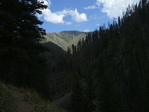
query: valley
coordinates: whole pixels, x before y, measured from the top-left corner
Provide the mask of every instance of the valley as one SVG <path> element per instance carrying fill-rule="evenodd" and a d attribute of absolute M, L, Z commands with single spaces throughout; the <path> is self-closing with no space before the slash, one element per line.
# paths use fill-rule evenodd
<path fill-rule="evenodd" d="M 37 2 L 37 0 L 1 0 L 0 3 L 0 35 L 0 104 L 0 112 L 18 112 L 22 109 L 27 112 L 33 111 L 40 112 L 149 112 L 149 53 L 149 0 L 142 0 L 137 4 L 129 5 L 123 15 L 118 17 L 106 26 L 99 26 L 98 30 L 90 32 L 83 32 L 74 30 L 70 31 L 62 31 L 58 33 L 46 33 L 44 29 L 39 26 L 44 22 L 38 20 L 36 13 L 41 14 L 41 9 L 49 12 L 52 10 L 46 10 L 48 6 L 42 2 Z M 81 22 L 79 17 L 85 17 L 85 21 L 87 21 L 86 17 L 84 13 L 79 14 L 77 9 L 73 11 L 72 10 L 53 13 L 55 15 L 63 12 L 62 18 L 67 15 L 72 16 L 72 20 L 77 20 L 77 22 Z M 67 23 L 63 21 L 60 21 L 63 26 Z M 87 7 L 84 9 L 95 8 L 95 6 L 91 7 Z M 71 24 L 76 27 L 74 23 L 69 22 L 69 26 Z M 71 15 L 75 12 L 75 14 L 82 16 Z"/>
<path fill-rule="evenodd" d="M 78 41 L 82 39 L 86 39 L 85 38 L 88 33 L 88 32 L 73 31 L 63 31 L 59 33 L 46 33 L 45 37 L 42 41 L 42 43 L 51 42 L 57 45 L 66 51 L 67 51 L 68 47 L 70 47 L 73 45 L 71 44 L 77 45 Z"/>

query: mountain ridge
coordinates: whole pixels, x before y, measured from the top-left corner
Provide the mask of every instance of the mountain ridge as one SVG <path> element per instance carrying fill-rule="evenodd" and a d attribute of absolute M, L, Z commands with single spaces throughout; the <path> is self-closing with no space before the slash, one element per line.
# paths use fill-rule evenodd
<path fill-rule="evenodd" d="M 40 42 L 44 43 L 51 42 L 57 45 L 66 51 L 68 50 L 66 49 L 72 45 L 72 44 L 76 45 L 79 41 L 80 40 L 84 38 L 85 38 L 88 33 L 89 32 L 82 32 L 74 30 L 72 31 L 62 31 L 58 33 L 54 32 L 50 33 L 45 33 L 47 34 L 43 37 L 46 37 Z"/>

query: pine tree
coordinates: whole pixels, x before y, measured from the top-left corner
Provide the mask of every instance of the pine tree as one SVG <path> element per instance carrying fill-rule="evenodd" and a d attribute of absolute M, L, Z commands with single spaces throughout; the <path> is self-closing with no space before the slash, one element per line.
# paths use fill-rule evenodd
<path fill-rule="evenodd" d="M 111 68 L 107 69 L 104 75 L 101 80 L 101 82 L 99 86 L 97 101 L 98 99 L 98 111 L 107 112 L 118 112 L 122 111 L 121 112 L 125 111 L 125 110 L 122 104 L 123 104 L 122 97 L 122 95 L 117 84 L 113 82 L 113 74 L 112 74 L 113 72 Z"/>
<path fill-rule="evenodd" d="M 84 112 L 91 112 L 95 111 L 96 107 L 96 105 L 94 103 L 95 97 L 95 93 L 93 84 L 93 80 L 91 76 L 89 74 L 87 77 L 87 88 L 85 92 L 86 100 L 86 111 Z"/>
<path fill-rule="evenodd" d="M 83 112 L 83 107 L 86 105 L 83 105 L 83 100 L 84 102 L 83 97 L 84 97 L 83 94 L 83 89 L 82 91 L 81 85 L 77 77 L 76 80 L 74 84 L 74 86 L 72 90 L 72 94 L 70 102 L 69 107 L 70 112 Z"/>
<path fill-rule="evenodd" d="M 0 0 L 0 17 L 1 15 L 0 22 L 0 33 L 1 31 L 0 40 L 1 38 L 0 47 L 0 67 L 3 68 L 0 72 L 1 72 L 0 75 L 1 79 L 18 86 L 30 87 L 35 89 L 38 91 L 43 89 L 43 86 L 46 87 L 47 80 L 47 76 L 46 69 L 46 60 L 43 58 L 42 53 L 47 49 L 40 44 L 40 41 L 45 33 L 45 30 L 39 27 L 42 23 L 36 16 L 37 13 L 41 15 L 41 9 L 45 9 L 47 7 L 43 2 L 39 2 L 36 0 Z M 41 88 L 41 81 L 43 85 Z"/>

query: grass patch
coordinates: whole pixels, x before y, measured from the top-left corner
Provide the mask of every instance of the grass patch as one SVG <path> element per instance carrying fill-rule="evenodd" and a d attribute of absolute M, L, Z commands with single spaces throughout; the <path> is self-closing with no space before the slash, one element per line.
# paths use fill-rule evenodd
<path fill-rule="evenodd" d="M 34 104 L 35 106 L 34 105 L 34 110 L 37 112 L 68 112 L 65 110 L 61 109 L 57 107 L 49 101 L 48 100 L 44 100 L 37 92 L 31 89 L 18 88 L 11 85 L 6 85 L 0 82 L 0 112 L 15 112 L 17 108 L 17 101 L 10 92 L 11 88 L 13 90 L 15 90 L 22 93 L 23 95 L 24 93 L 24 100 L 28 101 L 29 102 Z"/>
<path fill-rule="evenodd" d="M 16 100 L 8 90 L 7 88 L 4 84 L 0 83 L 0 112 L 14 112 L 16 108 Z"/>
<path fill-rule="evenodd" d="M 63 110 L 57 107 L 49 101 L 47 100 L 45 100 L 39 95 L 40 94 L 35 91 L 30 89 L 29 89 L 27 90 L 26 91 L 26 92 L 24 96 L 24 99 L 30 102 L 33 102 L 35 105 L 35 111 L 38 112 L 66 112 L 66 110 Z"/>

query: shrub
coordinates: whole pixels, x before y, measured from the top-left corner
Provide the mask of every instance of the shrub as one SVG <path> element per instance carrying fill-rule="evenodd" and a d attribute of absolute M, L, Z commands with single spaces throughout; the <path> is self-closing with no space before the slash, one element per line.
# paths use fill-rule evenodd
<path fill-rule="evenodd" d="M 9 92 L 4 84 L 0 83 L 0 112 L 14 112 L 14 111 L 16 107 L 16 100 L 15 99 L 10 92 Z"/>

